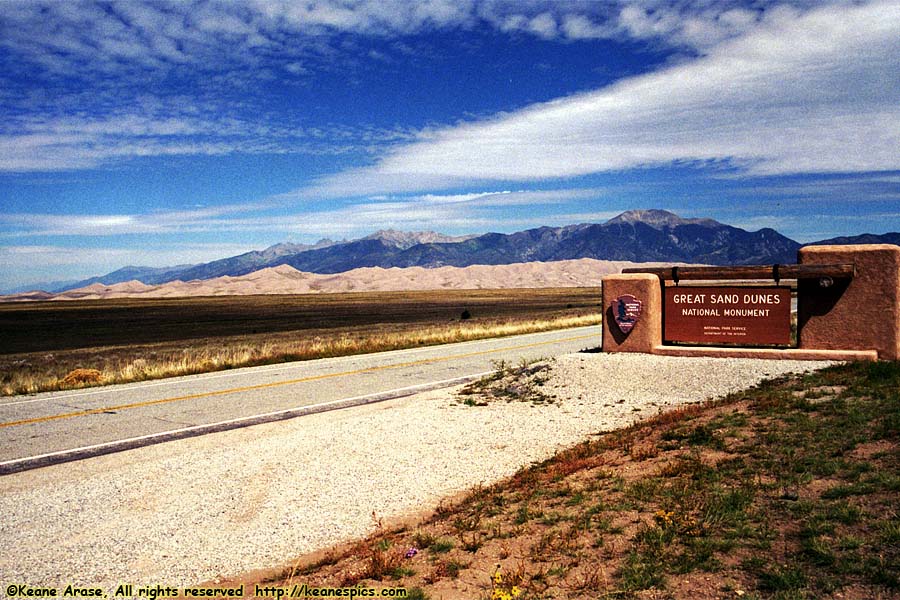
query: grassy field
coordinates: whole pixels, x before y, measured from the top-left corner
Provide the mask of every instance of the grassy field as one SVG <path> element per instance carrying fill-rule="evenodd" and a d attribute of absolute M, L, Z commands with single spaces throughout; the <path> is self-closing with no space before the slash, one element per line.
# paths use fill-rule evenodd
<path fill-rule="evenodd" d="M 239 296 L 150 300 L 144 299 L 0 304 L 0 393 L 7 395 L 102 383 L 118 383 L 262 364 L 387 350 L 599 323 L 600 313 L 599 288 L 561 288 L 555 289 L 455 290 L 397 293 L 352 293 L 344 294 Z M 83 377 L 64 384 L 67 376 L 77 369 L 85 370 Z"/>
<path fill-rule="evenodd" d="M 280 585 L 406 587 L 412 598 L 549 599 L 647 598 L 652 599 L 774 598 L 783 600 L 809 598 L 880 599 L 900 596 L 900 363 L 858 363 L 767 383 L 717 401 L 677 410 L 575 446 L 500 483 L 476 489 L 461 499 L 442 503 L 430 518 L 395 528 L 383 526 L 370 538 L 306 558 L 268 580 Z M 509 390 L 508 376 L 523 375 L 539 388 L 540 370 L 523 366 L 497 374 L 467 390 L 493 402 L 496 390 Z"/>

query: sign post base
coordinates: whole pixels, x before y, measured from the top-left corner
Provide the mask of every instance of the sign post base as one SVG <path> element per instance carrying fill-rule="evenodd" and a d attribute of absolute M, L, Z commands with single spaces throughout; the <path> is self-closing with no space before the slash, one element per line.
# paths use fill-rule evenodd
<path fill-rule="evenodd" d="M 650 353 L 654 348 L 662 343 L 662 323 L 661 318 L 662 306 L 660 282 L 657 276 L 650 274 L 623 274 L 605 277 L 602 281 L 603 329 L 603 350 L 613 352 L 639 352 Z M 635 319 L 631 327 L 621 327 L 616 320 L 620 313 L 621 300 L 630 297 L 640 303 L 639 318 Z"/>

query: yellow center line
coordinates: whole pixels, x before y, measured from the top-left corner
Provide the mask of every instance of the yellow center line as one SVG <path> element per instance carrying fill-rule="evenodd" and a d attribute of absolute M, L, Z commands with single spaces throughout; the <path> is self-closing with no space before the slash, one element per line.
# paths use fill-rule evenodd
<path fill-rule="evenodd" d="M 433 363 L 455 359 L 466 358 L 499 352 L 517 350 L 557 343 L 597 337 L 596 333 L 574 337 L 533 343 L 515 346 L 442 357 L 433 358 L 373 367 L 336 373 L 318 375 L 276 382 L 239 387 L 161 399 L 79 411 L 8 422 L 0 423 L 0 428 L 39 423 L 49 421 L 150 406 L 187 400 L 231 394 L 321 380 L 340 377 Z"/>

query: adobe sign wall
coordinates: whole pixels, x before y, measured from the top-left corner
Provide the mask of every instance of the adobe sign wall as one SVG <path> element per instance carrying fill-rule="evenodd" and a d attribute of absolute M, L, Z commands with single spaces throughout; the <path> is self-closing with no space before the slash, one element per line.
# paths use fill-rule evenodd
<path fill-rule="evenodd" d="M 659 274 L 636 272 L 605 276 L 602 281 L 604 315 L 602 348 L 604 352 L 641 352 L 674 356 L 706 356 L 833 360 L 900 360 L 900 245 L 805 246 L 798 253 L 799 265 L 853 265 L 850 276 L 837 280 L 819 276 L 798 279 L 798 348 L 776 348 L 790 343 L 790 291 L 787 287 L 765 286 L 743 287 L 733 285 L 693 287 L 687 285 L 667 286 Z"/>

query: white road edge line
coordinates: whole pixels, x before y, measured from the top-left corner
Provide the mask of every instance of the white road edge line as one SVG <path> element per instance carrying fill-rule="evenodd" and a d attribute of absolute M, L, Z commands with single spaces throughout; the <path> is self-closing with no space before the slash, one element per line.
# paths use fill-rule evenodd
<path fill-rule="evenodd" d="M 233 419 L 210 424 L 200 425 L 183 428 L 50 453 L 0 462 L 0 476 L 52 465 L 133 449 L 155 444 L 293 418 L 328 411 L 380 402 L 477 380 L 494 372 L 488 371 L 482 373 L 400 388 L 372 394 L 341 399 L 310 405 Z"/>

